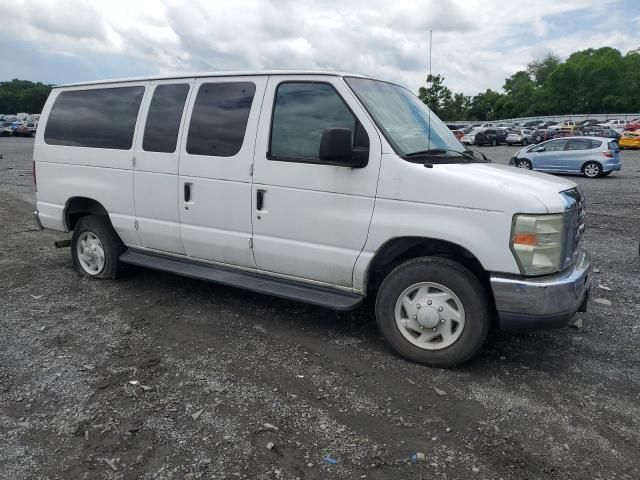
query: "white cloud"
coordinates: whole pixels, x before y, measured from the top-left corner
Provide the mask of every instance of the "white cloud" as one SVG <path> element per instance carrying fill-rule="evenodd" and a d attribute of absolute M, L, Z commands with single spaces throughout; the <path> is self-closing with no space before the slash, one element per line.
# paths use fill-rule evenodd
<path fill-rule="evenodd" d="M 3 10 L 0 27 L 5 34 L 42 45 L 42 49 L 79 57 L 92 64 L 92 71 L 100 71 L 101 55 L 120 56 L 128 66 L 136 63 L 161 73 L 206 70 L 235 70 L 281 68 L 314 68 L 353 71 L 401 82 L 415 90 L 426 77 L 428 30 L 434 29 L 433 72 L 445 74 L 449 87 L 470 94 L 489 88 L 500 88 L 506 77 L 523 68 L 531 60 L 550 50 L 565 55 L 577 49 L 607 45 L 629 49 L 634 38 L 617 30 L 581 32 L 579 25 L 554 37 L 558 26 L 555 20 L 564 21 L 574 12 L 592 15 L 594 24 L 607 21 L 616 0 L 576 0 L 569 2 L 554 0 L 537 0 L 535 6 L 523 7 L 520 3 L 501 0 L 434 0 L 421 2 L 410 0 L 281 0 L 182 0 L 13 0 L 12 8 Z M 0 68 L 0 74 L 13 75 Z"/>

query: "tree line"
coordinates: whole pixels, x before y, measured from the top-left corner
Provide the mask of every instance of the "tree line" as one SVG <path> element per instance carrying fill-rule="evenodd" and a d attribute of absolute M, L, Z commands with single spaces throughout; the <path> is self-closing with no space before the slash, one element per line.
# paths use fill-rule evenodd
<path fill-rule="evenodd" d="M 635 113 L 640 111 L 640 48 L 624 54 L 610 46 L 596 49 L 587 49 L 573 53 L 563 62 L 557 55 L 549 54 L 543 58 L 530 62 L 525 70 L 517 72 L 505 80 L 502 92 L 489 89 L 474 96 L 467 96 L 461 93 L 454 93 L 445 84 L 445 78 L 439 74 L 427 76 L 426 85 L 419 88 L 418 97 L 445 121 L 468 120 L 489 120 L 548 115 L 611 113 Z"/>
<path fill-rule="evenodd" d="M 20 112 L 31 113 L 41 113 L 42 109 L 52 87 L 51 85 L 23 80 L 14 79 L 10 81 L 0 82 L 0 113 L 7 114 L 15 114 Z"/>

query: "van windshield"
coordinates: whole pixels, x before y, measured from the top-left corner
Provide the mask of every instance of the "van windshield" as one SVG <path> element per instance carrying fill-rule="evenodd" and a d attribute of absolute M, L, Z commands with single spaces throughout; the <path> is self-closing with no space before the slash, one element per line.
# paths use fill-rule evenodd
<path fill-rule="evenodd" d="M 387 82 L 363 78 L 351 77 L 346 77 L 345 80 L 365 107 L 398 155 L 404 157 L 423 153 L 427 155 L 435 153 L 439 156 L 459 158 L 462 163 L 470 160 L 458 155 L 466 150 L 441 120 L 430 111 L 428 107 L 407 89 Z M 446 159 L 450 162 L 451 158 Z"/>

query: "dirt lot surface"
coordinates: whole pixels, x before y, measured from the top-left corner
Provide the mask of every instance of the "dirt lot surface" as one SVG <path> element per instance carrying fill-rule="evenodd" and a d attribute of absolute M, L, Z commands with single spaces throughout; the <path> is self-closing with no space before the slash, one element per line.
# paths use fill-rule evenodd
<path fill-rule="evenodd" d="M 365 309 L 345 314 L 152 271 L 138 269 L 119 281 L 85 281 L 73 272 L 68 249 L 54 249 L 53 242 L 66 234 L 35 230 L 31 214 L 34 208 L 31 162 L 33 140 L 2 138 L 0 168 L 0 479 L 234 479 L 360 479 L 640 479 L 640 258 L 640 152 L 623 152 L 624 171 L 595 181 L 576 177 L 588 200 L 588 227 L 585 240 L 596 268 L 589 313 L 577 315 L 583 326 L 529 334 L 492 333 L 479 357 L 455 370 L 432 369 L 403 360 L 390 352 Z M 482 152 L 505 164 L 516 148 L 485 147 Z"/>

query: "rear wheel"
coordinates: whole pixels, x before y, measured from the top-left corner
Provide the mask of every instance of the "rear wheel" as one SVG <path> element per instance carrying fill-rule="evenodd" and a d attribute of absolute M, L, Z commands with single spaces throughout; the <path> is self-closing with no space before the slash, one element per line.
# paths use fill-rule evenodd
<path fill-rule="evenodd" d="M 394 350 L 402 356 L 414 361 L 437 367 L 453 367 L 471 358 L 481 347 L 488 333 L 490 322 L 488 302 L 484 288 L 474 274 L 461 265 L 451 260 L 434 257 L 422 257 L 402 263 L 386 277 L 378 292 L 376 300 L 376 319 L 382 334 Z"/>
<path fill-rule="evenodd" d="M 71 253 L 74 266 L 80 275 L 85 277 L 106 279 L 104 278 L 116 279 L 119 268 L 119 257 L 126 249 L 106 216 L 90 215 L 81 218 L 75 228 L 72 236 Z"/>
<path fill-rule="evenodd" d="M 596 178 L 602 174 L 602 168 L 600 164 L 596 162 L 588 162 L 583 166 L 582 171 L 585 176 L 589 178 Z"/>
<path fill-rule="evenodd" d="M 527 169 L 531 170 L 532 168 L 532 162 L 527 159 L 517 159 L 516 162 L 516 166 L 519 168 Z"/>

